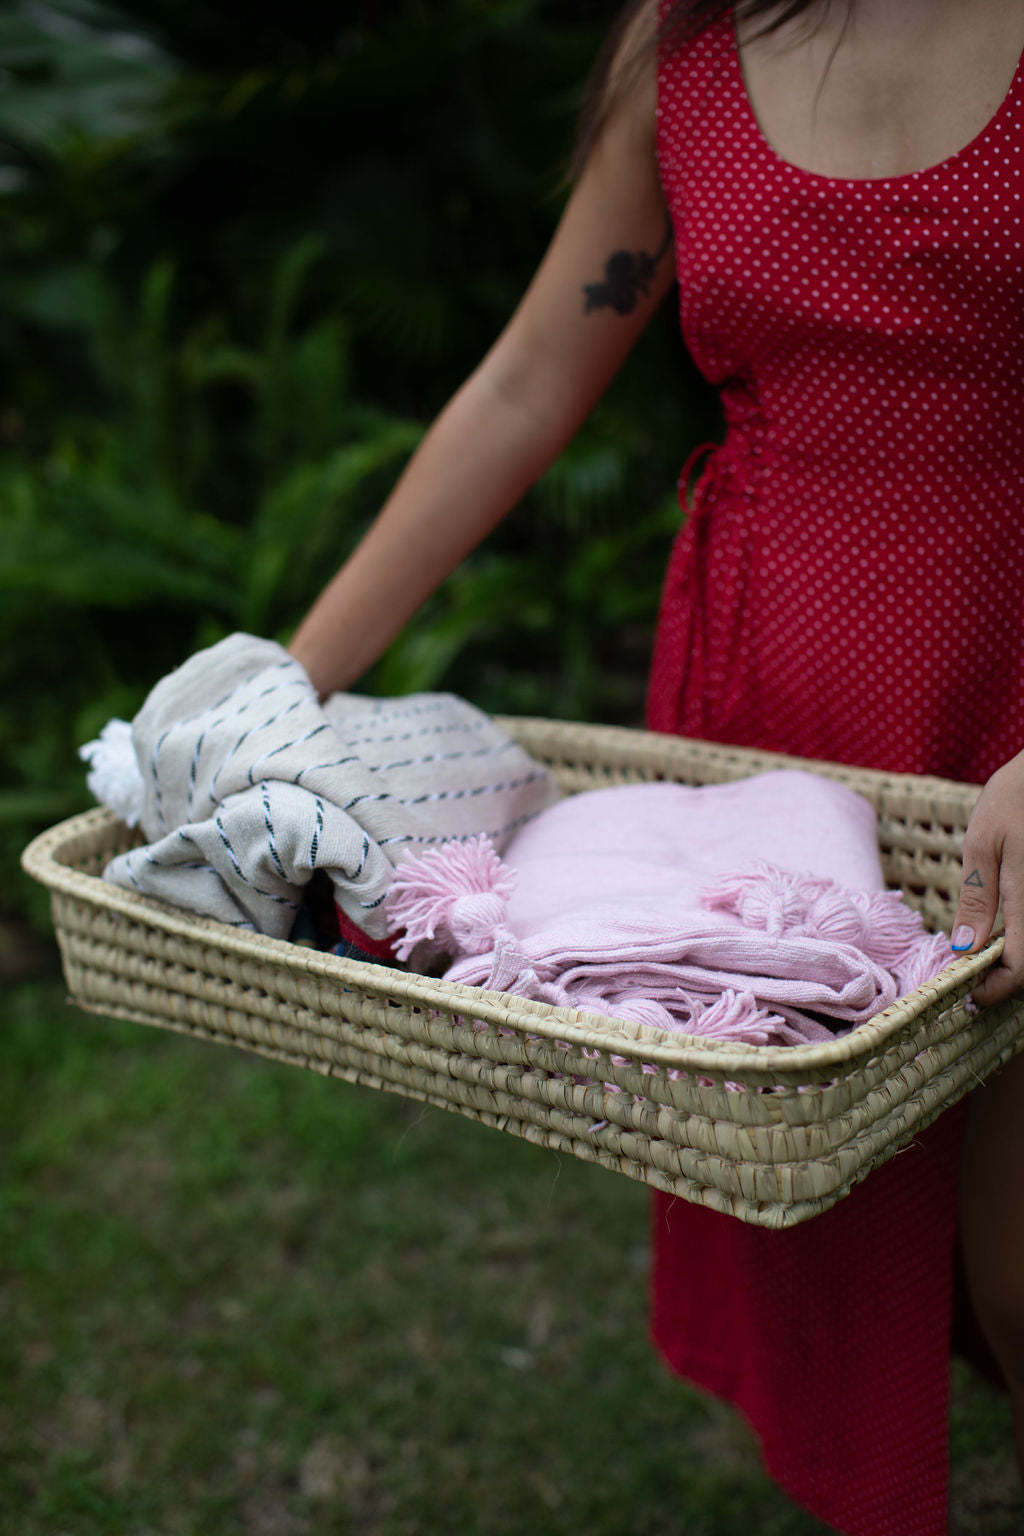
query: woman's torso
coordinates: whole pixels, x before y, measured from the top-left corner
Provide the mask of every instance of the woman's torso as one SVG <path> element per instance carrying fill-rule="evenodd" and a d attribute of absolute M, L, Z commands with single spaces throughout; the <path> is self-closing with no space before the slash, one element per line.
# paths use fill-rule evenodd
<path fill-rule="evenodd" d="M 993 116 L 970 143 L 926 171 L 869 180 L 825 176 L 789 164 L 765 139 L 747 95 L 731 14 L 660 62 L 658 160 L 675 230 L 682 326 L 695 360 L 722 392 L 728 434 L 698 484 L 693 517 L 669 573 L 651 693 L 652 724 L 693 734 L 886 767 L 980 779 L 1024 746 L 1024 671 L 1018 663 L 1024 584 L 1020 514 L 1024 469 L 1024 87 L 1019 69 Z"/>

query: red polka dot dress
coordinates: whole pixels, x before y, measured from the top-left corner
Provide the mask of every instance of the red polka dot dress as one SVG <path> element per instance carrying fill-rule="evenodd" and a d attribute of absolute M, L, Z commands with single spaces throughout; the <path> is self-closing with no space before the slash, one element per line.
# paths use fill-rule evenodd
<path fill-rule="evenodd" d="M 873 766 L 982 780 L 1024 746 L 1024 537 L 1024 91 L 1019 73 L 995 118 L 968 148 L 929 171 L 888 180 L 836 181 L 793 168 L 776 155 L 760 133 L 745 93 L 730 15 L 662 62 L 658 160 L 675 228 L 683 333 L 697 365 L 721 389 L 728 431 L 697 483 L 693 509 L 668 571 L 650 692 L 650 719 L 658 729 Z"/>
<path fill-rule="evenodd" d="M 847 181 L 818 176 L 785 163 L 763 138 L 746 94 L 730 13 L 680 48 L 664 51 L 659 72 L 658 161 L 675 231 L 683 332 L 696 363 L 722 391 L 727 432 L 701 472 L 666 578 L 649 690 L 648 723 L 658 730 L 875 767 L 981 781 L 1024 747 L 1024 89 L 1020 68 L 999 111 L 975 140 L 941 164 L 901 178 Z M 953 1111 L 828 1215 L 776 1234 L 658 1195 L 654 1206 L 653 1339 L 673 1368 L 741 1407 L 759 1431 L 769 1467 L 795 1498 L 847 1536 L 945 1536 L 948 1370 L 959 1114 Z"/>

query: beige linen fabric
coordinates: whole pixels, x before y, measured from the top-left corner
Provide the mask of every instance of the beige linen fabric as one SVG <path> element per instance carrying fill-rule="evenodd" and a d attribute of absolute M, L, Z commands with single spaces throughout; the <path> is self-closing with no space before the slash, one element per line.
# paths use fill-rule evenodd
<path fill-rule="evenodd" d="M 147 844 L 111 861 L 105 878 L 189 910 L 280 937 L 289 935 L 304 885 L 316 870 L 327 871 L 346 916 L 375 939 L 387 933 L 383 905 L 395 867 L 406 851 L 487 832 L 501 850 L 516 829 L 561 797 L 553 779 L 481 711 L 451 694 L 421 694 L 388 700 L 337 693 L 321 704 L 302 666 L 274 643 L 238 633 L 193 657 L 156 685 L 132 724 L 131 739 L 142 780 L 141 825 Z"/>

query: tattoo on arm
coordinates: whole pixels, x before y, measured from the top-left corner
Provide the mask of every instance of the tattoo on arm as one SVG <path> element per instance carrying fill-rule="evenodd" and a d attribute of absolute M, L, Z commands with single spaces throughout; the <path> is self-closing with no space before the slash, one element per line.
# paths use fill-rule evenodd
<path fill-rule="evenodd" d="M 982 880 L 978 870 L 974 869 L 971 873 L 964 881 L 964 886 L 972 886 L 980 889 L 984 889 Z"/>
<path fill-rule="evenodd" d="M 620 250 L 613 252 L 606 262 L 604 282 L 583 284 L 584 313 L 588 314 L 599 309 L 610 308 L 620 315 L 630 314 L 635 308 L 640 294 L 647 296 L 659 262 L 668 250 L 672 241 L 672 230 L 669 222 L 661 247 L 652 255 L 645 251 Z"/>

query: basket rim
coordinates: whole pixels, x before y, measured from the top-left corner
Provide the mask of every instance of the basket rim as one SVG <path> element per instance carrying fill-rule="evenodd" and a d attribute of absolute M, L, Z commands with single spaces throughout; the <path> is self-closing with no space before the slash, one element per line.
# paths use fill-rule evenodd
<path fill-rule="evenodd" d="M 828 1042 L 794 1046 L 740 1046 L 572 1009 L 537 1003 L 507 993 L 419 976 L 407 971 L 309 950 L 257 932 L 241 932 L 212 918 L 201 917 L 104 881 L 62 862 L 60 852 L 72 840 L 87 835 L 100 840 L 124 826 L 112 812 L 101 806 L 64 820 L 36 836 L 21 853 L 22 869 L 53 893 L 99 907 L 196 943 L 204 938 L 224 952 L 370 992 L 412 1006 L 450 1013 L 463 1011 L 482 1022 L 666 1068 L 721 1074 L 772 1073 L 785 1080 L 810 1071 L 856 1067 L 877 1055 L 927 1011 L 946 1001 L 950 1009 L 962 1001 L 974 983 L 1002 954 L 1003 936 L 994 937 L 979 953 L 957 958 L 934 978 L 845 1035 Z M 874 778 L 892 782 L 914 776 L 878 775 Z M 641 734 L 619 728 L 630 740 Z M 953 781 L 924 781 L 952 787 Z"/>
<path fill-rule="evenodd" d="M 577 733 L 584 735 L 590 751 L 610 752 L 619 764 L 633 761 L 649 764 L 652 752 L 665 758 L 740 767 L 746 773 L 792 769 L 819 774 L 875 796 L 883 803 L 887 795 L 899 798 L 974 801 L 984 786 L 940 776 L 868 768 L 831 760 L 806 758 L 791 754 L 625 726 L 554 720 L 546 717 L 497 714 L 492 717 L 497 725 L 518 739 L 524 736 L 536 737 L 547 744 L 572 741 Z"/>

